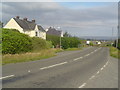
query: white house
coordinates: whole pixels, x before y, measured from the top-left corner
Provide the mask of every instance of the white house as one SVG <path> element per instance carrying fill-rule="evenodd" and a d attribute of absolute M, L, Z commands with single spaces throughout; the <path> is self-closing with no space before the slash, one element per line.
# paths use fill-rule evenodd
<path fill-rule="evenodd" d="M 61 30 L 57 30 L 53 27 L 54 28 L 50 27 L 47 29 L 46 30 L 47 34 L 51 35 L 55 35 L 58 36 L 63 37 L 63 31 Z"/>
<path fill-rule="evenodd" d="M 19 16 L 16 16 L 16 18 L 11 18 L 9 22 L 4 26 L 4 28 L 15 29 L 19 30 L 20 33 L 23 33 L 29 35 L 31 37 L 35 37 L 33 36 L 39 37 L 43 39 L 46 39 L 46 32 L 42 27 L 42 26 L 36 24 L 35 21 L 36 20 L 28 21 L 27 18 L 20 19 Z"/>

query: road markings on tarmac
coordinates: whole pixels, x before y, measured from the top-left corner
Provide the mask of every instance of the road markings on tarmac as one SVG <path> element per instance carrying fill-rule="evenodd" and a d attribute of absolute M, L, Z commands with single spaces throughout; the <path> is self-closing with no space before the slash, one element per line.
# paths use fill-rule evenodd
<path fill-rule="evenodd" d="M 86 84 L 87 83 L 83 83 L 79 88 L 83 88 Z"/>
<path fill-rule="evenodd" d="M 90 79 L 92 79 L 96 76 L 94 75 L 89 78 Z"/>
<path fill-rule="evenodd" d="M 102 66 L 105 68 L 106 66 L 107 65 Z"/>
<path fill-rule="evenodd" d="M 99 71 L 96 73 L 99 74 L 101 72 Z"/>
<path fill-rule="evenodd" d="M 105 69 L 103 68 L 102 66 L 101 70 Z"/>
<path fill-rule="evenodd" d="M 28 72 L 31 72 L 29 69 Z"/>
<path fill-rule="evenodd" d="M 40 69 L 42 70 L 50 68 L 57 66 L 59 66 L 67 63 L 69 62 L 64 62 L 62 63 L 56 64 L 49 66 L 41 68 Z"/>
<path fill-rule="evenodd" d="M 0 80 L 3 79 L 13 77 L 16 75 L 8 75 L 10 76 L 1 77 Z"/>
<path fill-rule="evenodd" d="M 89 78 L 88 81 L 87 81 L 86 82 L 86 83 L 84 83 L 80 86 L 77 88 L 83 88 L 85 85 L 86 87 L 86 85 L 89 80 L 90 80 L 96 77 L 96 75 L 100 73 L 100 70 L 103 70 L 106 66 L 108 64 L 108 60 L 105 65 L 98 71 L 97 72 L 97 73 Z"/>
<path fill-rule="evenodd" d="M 83 58 L 84 57 L 80 57 L 73 60 L 74 61 L 75 61 Z"/>

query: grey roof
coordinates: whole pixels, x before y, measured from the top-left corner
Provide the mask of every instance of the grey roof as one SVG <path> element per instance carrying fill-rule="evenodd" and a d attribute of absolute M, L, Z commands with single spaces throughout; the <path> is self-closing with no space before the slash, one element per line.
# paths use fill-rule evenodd
<path fill-rule="evenodd" d="M 30 21 L 17 18 L 13 18 L 20 26 L 22 28 L 25 30 L 34 30 L 36 25 L 37 25 L 39 30 L 46 31 L 41 27 L 43 26 L 38 25 L 34 22 Z"/>
<path fill-rule="evenodd" d="M 43 28 L 42 26 L 38 25 L 37 25 L 39 30 L 45 31 L 46 32 Z"/>
<path fill-rule="evenodd" d="M 61 36 L 61 32 L 63 31 L 57 30 L 55 28 L 49 27 L 51 28 L 48 28 L 47 34 L 52 35 Z"/>
<path fill-rule="evenodd" d="M 30 29 L 27 23 L 23 20 L 17 18 L 13 18 L 20 26 L 20 27 L 24 29 L 28 29 L 29 30 Z"/>

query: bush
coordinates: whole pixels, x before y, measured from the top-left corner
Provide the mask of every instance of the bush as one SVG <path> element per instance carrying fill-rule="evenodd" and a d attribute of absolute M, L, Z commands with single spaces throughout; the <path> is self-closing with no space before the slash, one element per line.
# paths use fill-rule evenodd
<path fill-rule="evenodd" d="M 80 42 L 79 38 L 75 37 L 61 37 L 61 45 L 63 49 L 72 48 L 78 48 L 78 44 L 80 44 Z M 58 36 L 51 35 L 47 35 L 47 40 L 51 41 L 52 42 L 54 46 L 60 45 L 60 37 Z"/>
<path fill-rule="evenodd" d="M 60 44 L 60 37 L 58 36 L 53 35 L 49 35 L 47 34 L 46 38 L 47 40 L 52 42 L 52 43 L 55 47 Z"/>
<path fill-rule="evenodd" d="M 46 41 L 46 47 L 47 49 L 52 48 L 53 48 L 52 42 L 50 41 Z"/>
<path fill-rule="evenodd" d="M 63 37 L 62 40 L 62 47 L 63 49 L 74 48 L 78 48 L 79 43 L 80 45 L 80 40 L 76 37 Z"/>
<path fill-rule="evenodd" d="M 52 47 L 52 42 L 51 41 L 47 41 L 41 38 L 37 37 L 33 37 L 32 39 L 33 51 L 39 51 L 43 49 L 47 49 Z"/>
<path fill-rule="evenodd" d="M 2 32 L 2 53 L 5 54 L 13 54 L 18 53 L 31 51 L 32 49 L 32 42 L 31 38 L 27 35 L 21 33 L 20 34 L 18 30 L 12 29 L 0 29 Z"/>

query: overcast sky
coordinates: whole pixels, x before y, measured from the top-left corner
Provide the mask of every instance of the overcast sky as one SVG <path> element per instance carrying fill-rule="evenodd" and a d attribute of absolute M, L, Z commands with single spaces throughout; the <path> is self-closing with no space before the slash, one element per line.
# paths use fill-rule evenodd
<path fill-rule="evenodd" d="M 22 2 L 10 2 L 6 2 L 2 3 L 2 17 L 4 24 L 12 18 L 18 16 L 21 18 L 27 17 L 29 21 L 30 20 L 35 19 L 37 24 L 40 24 L 45 29 L 51 26 L 57 27 L 61 27 L 61 28 L 64 32 L 66 31 L 73 35 L 78 36 L 111 36 L 112 34 L 112 28 L 114 29 L 113 34 L 114 36 L 117 35 L 118 14 L 118 3 L 116 2 L 44 2 L 35 2 L 37 3 L 29 2 L 28 3 Z"/>

